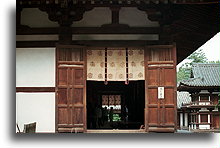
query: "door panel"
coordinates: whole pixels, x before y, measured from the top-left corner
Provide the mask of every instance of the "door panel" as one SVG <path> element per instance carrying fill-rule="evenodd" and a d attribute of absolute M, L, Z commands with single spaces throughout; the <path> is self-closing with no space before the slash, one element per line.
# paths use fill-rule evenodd
<path fill-rule="evenodd" d="M 152 105 L 157 105 L 158 101 L 157 100 L 157 89 L 151 88 L 148 89 L 149 97 L 149 104 Z"/>
<path fill-rule="evenodd" d="M 59 68 L 58 71 L 59 77 L 58 75 L 59 78 L 58 85 L 61 85 L 59 86 L 63 85 L 67 85 L 67 69 L 65 68 Z"/>
<path fill-rule="evenodd" d="M 158 108 L 156 107 L 150 107 L 149 110 L 149 124 L 152 125 L 158 125 Z"/>
<path fill-rule="evenodd" d="M 85 75 L 84 66 L 85 66 L 83 61 L 72 61 L 70 60 L 76 59 L 80 59 L 75 57 L 74 53 L 77 53 L 77 56 L 82 55 L 78 53 L 80 52 L 76 52 L 73 50 L 75 50 L 72 46 L 67 48 L 69 48 L 69 50 L 68 51 L 66 46 L 64 51 L 59 49 L 61 48 L 57 48 L 57 53 L 59 53 L 58 58 L 56 59 L 62 59 L 62 61 L 57 61 L 57 82 L 56 89 L 57 93 L 56 110 L 57 110 L 56 117 L 56 128 L 57 132 L 85 132 L 86 128 L 86 112 L 85 108 L 86 104 L 85 93 Z M 67 54 L 68 52 L 71 56 L 70 57 L 69 54 L 67 59 Z M 72 50 L 74 51 L 72 54 L 71 51 Z"/>
<path fill-rule="evenodd" d="M 147 48 L 145 54 L 145 75 L 146 83 L 145 81 L 146 92 L 145 119 L 145 123 L 146 131 L 159 132 L 174 132 L 176 129 L 176 58 L 175 54 L 176 50 L 175 46 L 170 45 L 151 46 Z"/>

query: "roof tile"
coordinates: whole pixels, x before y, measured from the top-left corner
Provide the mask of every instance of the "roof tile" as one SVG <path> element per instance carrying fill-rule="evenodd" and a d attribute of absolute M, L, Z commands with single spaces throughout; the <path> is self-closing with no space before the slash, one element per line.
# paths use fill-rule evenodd
<path fill-rule="evenodd" d="M 181 84 L 189 86 L 220 86 L 220 64 L 218 63 L 205 64 L 203 63 L 195 63 L 197 64 L 193 64 L 192 68 L 193 78 L 191 78 L 187 80 L 181 81 Z"/>

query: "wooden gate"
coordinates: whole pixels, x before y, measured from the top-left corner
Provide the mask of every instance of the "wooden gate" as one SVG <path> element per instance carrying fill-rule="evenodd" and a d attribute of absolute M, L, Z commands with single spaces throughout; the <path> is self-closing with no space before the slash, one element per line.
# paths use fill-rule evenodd
<path fill-rule="evenodd" d="M 74 46 L 57 46 L 57 54 L 56 58 L 57 58 L 56 87 L 56 132 L 84 132 L 86 129 L 86 107 L 85 90 L 86 86 L 85 79 L 85 64 L 83 52 L 82 48 Z"/>
<path fill-rule="evenodd" d="M 177 114 L 176 107 L 176 50 L 175 46 L 171 45 L 157 45 L 155 46 L 151 46 L 147 47 L 145 54 L 145 87 L 146 91 L 145 96 L 146 100 L 145 111 L 145 126 L 147 132 L 175 132 L 177 123 L 176 118 Z"/>

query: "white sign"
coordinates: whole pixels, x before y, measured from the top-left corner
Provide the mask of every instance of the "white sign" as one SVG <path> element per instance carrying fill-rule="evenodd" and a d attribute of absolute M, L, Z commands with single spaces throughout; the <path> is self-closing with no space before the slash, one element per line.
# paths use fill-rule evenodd
<path fill-rule="evenodd" d="M 158 99 L 164 99 L 164 87 L 158 87 Z"/>

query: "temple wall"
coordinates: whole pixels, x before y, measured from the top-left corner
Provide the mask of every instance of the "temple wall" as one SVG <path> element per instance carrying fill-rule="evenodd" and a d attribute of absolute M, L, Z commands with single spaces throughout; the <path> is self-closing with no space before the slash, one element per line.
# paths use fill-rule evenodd
<path fill-rule="evenodd" d="M 44 132 L 48 133 L 55 132 L 55 93 L 16 93 L 16 122 L 18 125 L 21 131 L 23 131 L 24 125 L 25 124 L 36 122 L 36 132 Z"/>
<path fill-rule="evenodd" d="M 16 48 L 16 87 L 55 87 L 55 48 Z M 49 93 L 24 93 L 16 92 L 16 122 L 19 126 L 20 130 L 23 131 L 24 125 L 33 122 L 37 122 L 36 132 L 55 132 L 55 92 Z"/>
<path fill-rule="evenodd" d="M 16 87 L 55 87 L 55 48 L 17 48 L 16 51 Z"/>

